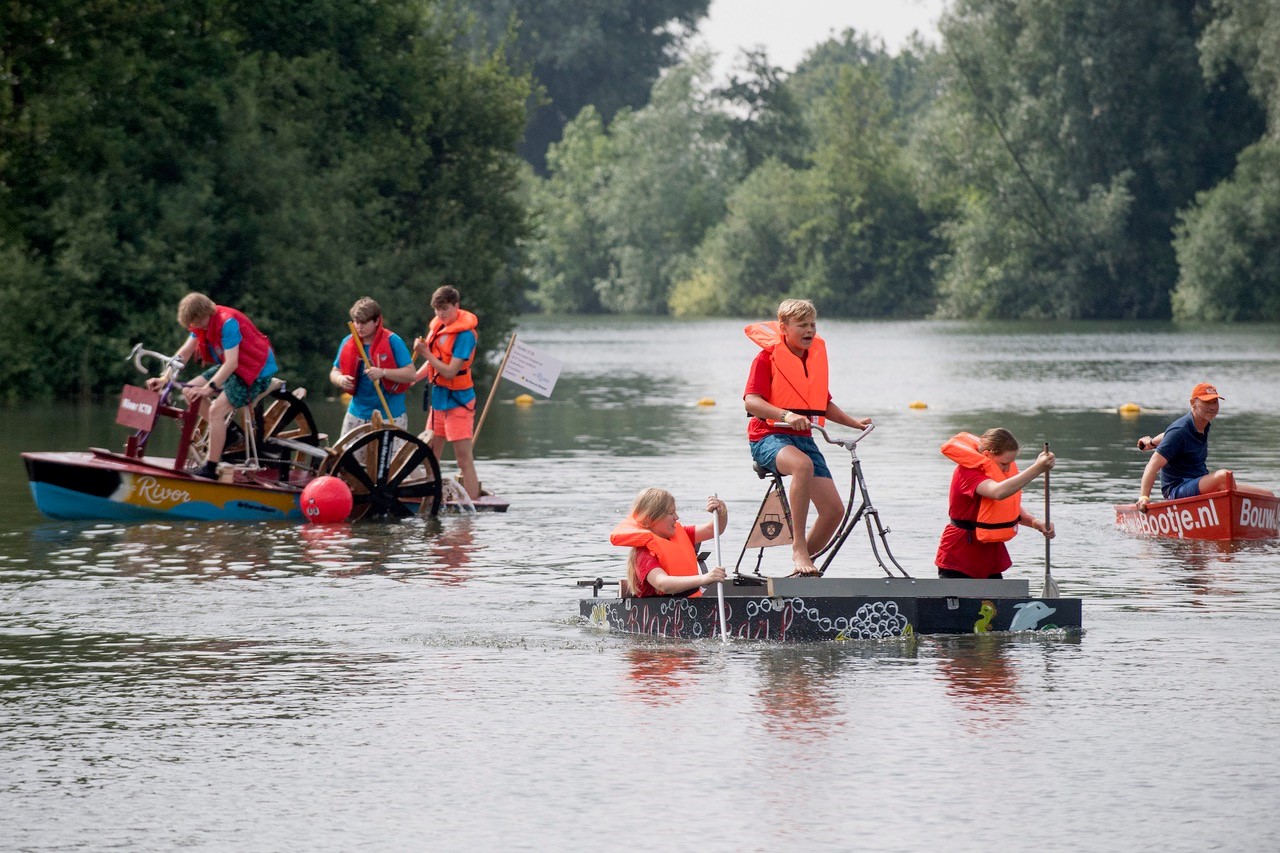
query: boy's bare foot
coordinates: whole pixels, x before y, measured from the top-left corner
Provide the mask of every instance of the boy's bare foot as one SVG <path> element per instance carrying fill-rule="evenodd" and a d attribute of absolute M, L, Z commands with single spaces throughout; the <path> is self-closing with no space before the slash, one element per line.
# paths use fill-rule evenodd
<path fill-rule="evenodd" d="M 818 577 L 820 573 L 818 568 L 810 562 L 806 564 L 797 564 L 795 567 L 791 577 Z"/>

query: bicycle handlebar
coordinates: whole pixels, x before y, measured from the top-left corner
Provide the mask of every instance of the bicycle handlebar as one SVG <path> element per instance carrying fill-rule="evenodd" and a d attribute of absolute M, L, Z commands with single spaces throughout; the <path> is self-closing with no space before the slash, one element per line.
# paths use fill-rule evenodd
<path fill-rule="evenodd" d="M 832 439 L 825 428 L 816 424 L 811 424 L 810 429 L 821 434 L 826 442 L 852 450 L 856 447 L 857 443 L 867 437 L 875 428 L 876 424 L 872 422 L 854 438 Z M 783 428 L 792 429 L 787 423 L 779 421 L 773 421 L 773 426 Z"/>
<path fill-rule="evenodd" d="M 176 368 L 176 372 L 181 372 L 184 362 L 176 356 L 171 356 L 158 352 L 146 349 L 140 343 L 135 345 L 125 360 L 133 362 L 138 371 L 144 374 L 150 373 L 148 369 L 143 363 L 143 358 L 149 356 L 161 361 L 163 365 L 162 372 L 171 368 Z"/>

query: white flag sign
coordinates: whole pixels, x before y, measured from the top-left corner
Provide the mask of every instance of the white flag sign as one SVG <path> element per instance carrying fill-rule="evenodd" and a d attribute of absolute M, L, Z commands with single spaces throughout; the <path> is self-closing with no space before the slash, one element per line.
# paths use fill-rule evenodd
<path fill-rule="evenodd" d="M 564 363 L 550 356 L 540 354 L 531 347 L 517 340 L 514 342 L 501 376 L 549 398 L 553 390 Z"/>

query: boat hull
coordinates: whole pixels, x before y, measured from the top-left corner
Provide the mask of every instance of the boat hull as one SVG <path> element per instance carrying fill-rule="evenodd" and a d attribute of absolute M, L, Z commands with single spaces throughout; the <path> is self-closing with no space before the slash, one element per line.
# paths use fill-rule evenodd
<path fill-rule="evenodd" d="M 167 469 L 160 459 L 135 462 L 115 455 L 86 452 L 22 453 L 36 507 L 50 518 L 69 520 L 136 520 L 175 519 L 210 521 L 302 520 L 298 490 L 283 486 L 271 487 L 240 483 L 228 483 L 195 477 Z"/>
<path fill-rule="evenodd" d="M 1135 504 L 1115 505 L 1116 525 L 1125 531 L 1143 537 L 1225 541 L 1268 539 L 1280 536 L 1280 499 L 1267 490 L 1238 486 L 1232 489 L 1176 500 L 1151 502 L 1145 513 L 1138 510 Z"/>
<path fill-rule="evenodd" d="M 923 634 L 967 634 L 1003 631 L 1061 631 L 1078 634 L 1082 628 L 1082 604 L 1079 598 L 1038 599 L 1030 596 L 1027 581 L 974 581 L 934 579 L 794 579 L 772 579 L 766 587 L 726 586 L 725 602 L 729 636 L 736 639 L 787 642 L 830 641 L 891 638 Z M 580 601 L 580 615 L 595 627 L 645 636 L 687 640 L 719 636 L 717 598 L 709 591 L 702 597 L 588 598 Z"/>

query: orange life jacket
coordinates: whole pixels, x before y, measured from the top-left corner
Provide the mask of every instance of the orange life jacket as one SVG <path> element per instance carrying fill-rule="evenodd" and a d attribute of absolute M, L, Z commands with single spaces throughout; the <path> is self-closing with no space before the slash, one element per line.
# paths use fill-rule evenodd
<path fill-rule="evenodd" d="M 828 365 L 825 341 L 815 335 L 805 360 L 798 357 L 787 347 L 777 321 L 749 324 L 744 330 L 747 336 L 758 345 L 771 353 L 772 377 L 769 403 L 805 416 L 818 426 L 824 425 L 829 398 Z"/>
<path fill-rule="evenodd" d="M 453 348 L 457 335 L 463 331 L 470 331 L 474 333 L 478 326 L 478 319 L 474 313 L 460 309 L 454 321 L 446 325 L 437 317 L 433 317 L 429 325 L 427 343 L 433 355 L 447 365 L 453 359 Z M 433 384 L 451 390 L 464 390 L 474 386 L 470 368 L 479 349 L 477 332 L 477 345 L 457 374 L 450 378 L 442 377 L 433 367 L 429 367 L 428 374 L 429 381 Z"/>
<path fill-rule="evenodd" d="M 952 524 L 963 529 L 974 531 L 979 542 L 1004 542 L 1016 536 L 1021 510 L 1021 491 L 1002 500 L 992 500 L 979 495 L 979 509 L 976 519 L 949 519 Z M 941 453 L 962 467 L 982 470 L 989 479 L 1000 482 L 1018 474 L 1016 463 L 1011 463 L 1006 473 L 996 461 L 979 450 L 980 438 L 972 434 L 963 432 L 954 436 L 941 446 Z"/>
<path fill-rule="evenodd" d="M 394 369 L 397 367 L 390 343 L 391 332 L 383 326 L 382 318 L 379 316 L 372 342 L 364 347 L 372 366 Z M 364 365 L 356 344 L 357 338 L 354 334 L 346 339 L 339 355 L 339 369 L 344 375 L 356 377 L 359 369 Z M 410 383 L 397 383 L 385 378 L 380 381 L 387 393 L 402 394 L 410 388 Z"/>
<path fill-rule="evenodd" d="M 634 515 L 630 515 L 615 527 L 610 536 L 611 544 L 627 547 L 646 548 L 657 560 L 661 568 L 670 576 L 695 576 L 700 574 L 695 545 L 688 535 L 683 525 L 676 524 L 672 539 L 664 539 L 641 525 Z M 702 589 L 697 589 L 687 597 L 696 597 L 702 595 Z"/>

